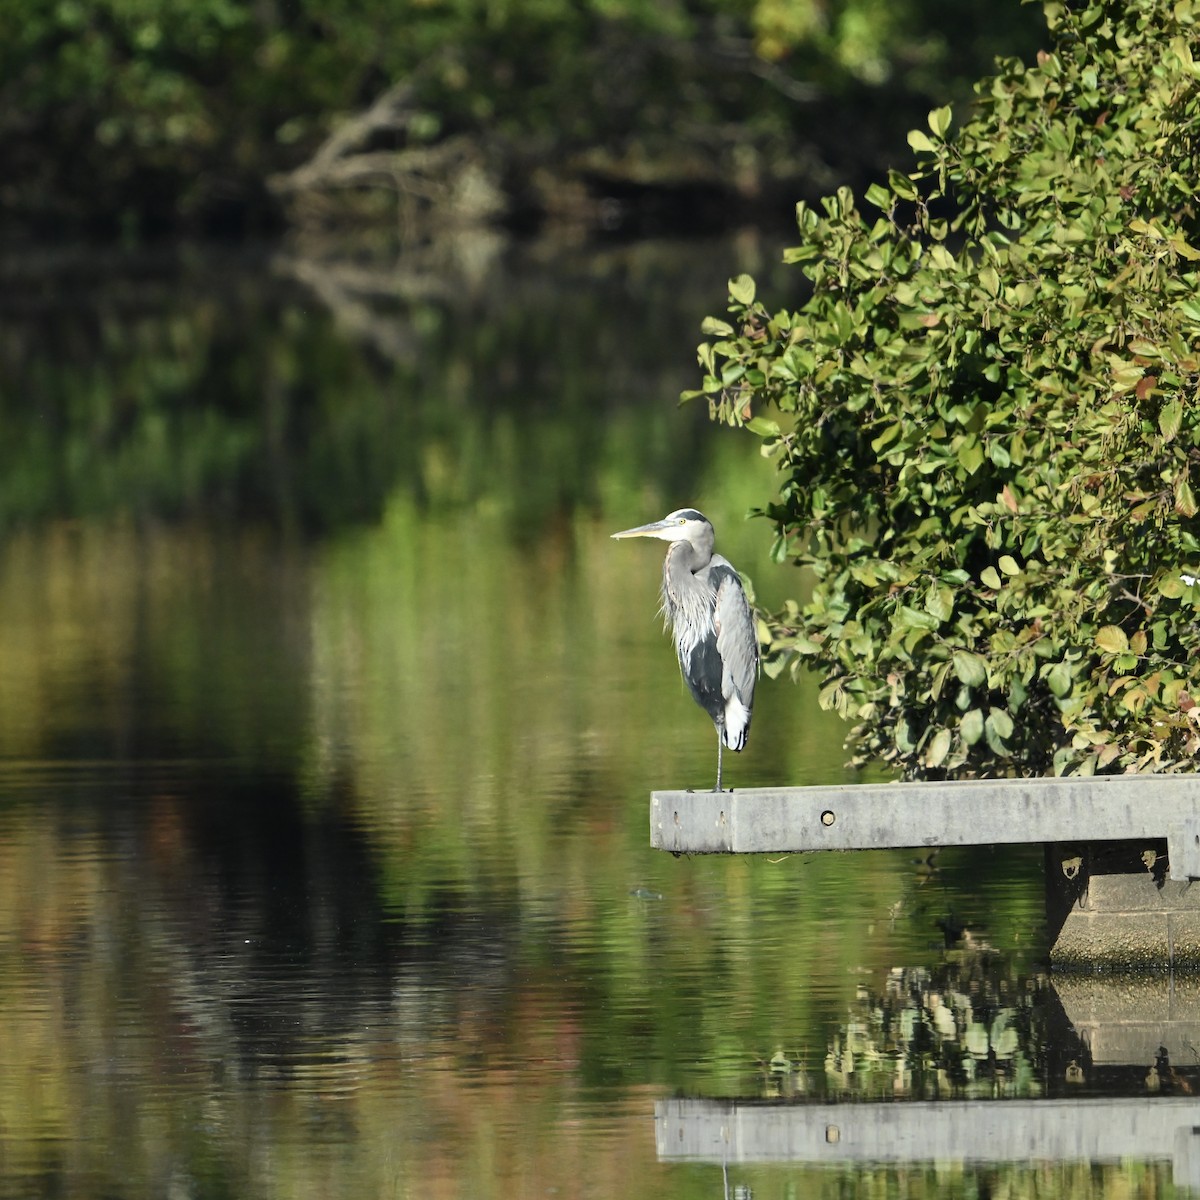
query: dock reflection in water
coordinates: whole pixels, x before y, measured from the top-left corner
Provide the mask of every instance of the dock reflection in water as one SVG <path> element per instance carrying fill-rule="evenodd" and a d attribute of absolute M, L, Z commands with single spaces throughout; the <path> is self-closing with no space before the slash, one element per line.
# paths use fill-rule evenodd
<path fill-rule="evenodd" d="M 768 1067 L 763 1095 L 744 1099 L 667 1099 L 654 1107 L 659 1161 L 721 1166 L 726 1193 L 741 1180 L 732 1169 L 789 1165 L 845 1180 L 882 1172 L 954 1171 L 988 1191 L 1000 1175 L 1018 1195 L 1050 1173 L 1074 1195 L 1080 1172 L 1100 1172 L 1079 1194 L 1106 1194 L 1103 1172 L 1125 1170 L 1132 1161 L 1183 1191 L 1200 1191 L 1200 993 L 1200 982 L 1188 976 L 1068 976 L 1030 980 L 1014 988 L 1000 974 L 971 968 L 958 957 L 938 970 L 894 971 L 880 996 L 861 988 L 850 1018 L 831 1039 L 822 1087 L 797 1064 L 776 1058 Z"/>
<path fill-rule="evenodd" d="M 1154 1100 L 1102 1098 L 1026 1101 L 941 1101 L 906 1103 L 764 1105 L 760 1103 L 705 1101 L 661 1101 L 656 1107 L 657 1144 L 661 1161 L 713 1163 L 726 1168 L 736 1164 L 800 1163 L 844 1170 L 854 1165 L 1013 1164 L 1031 1171 L 1059 1164 L 1115 1164 L 1131 1159 L 1144 1163 L 1170 1163 L 1172 1181 L 1177 1188 L 1200 1189 L 1200 1098 L 1189 1096 Z"/>

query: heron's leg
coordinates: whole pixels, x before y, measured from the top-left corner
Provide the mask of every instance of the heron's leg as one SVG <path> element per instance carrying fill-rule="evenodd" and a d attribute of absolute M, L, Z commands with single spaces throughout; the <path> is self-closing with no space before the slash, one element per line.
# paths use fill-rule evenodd
<path fill-rule="evenodd" d="M 723 789 L 721 784 L 722 774 L 723 739 L 721 729 L 717 728 L 718 748 L 718 753 L 717 776 L 714 790 L 719 792 Z"/>

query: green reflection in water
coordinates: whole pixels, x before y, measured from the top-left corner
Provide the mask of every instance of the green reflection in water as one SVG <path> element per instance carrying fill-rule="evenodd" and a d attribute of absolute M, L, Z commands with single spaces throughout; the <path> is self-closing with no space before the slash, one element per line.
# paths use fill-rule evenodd
<path fill-rule="evenodd" d="M 716 244 L 643 244 L 590 253 L 565 247 L 510 247 L 465 233 L 448 254 L 438 247 L 383 263 L 353 258 L 306 259 L 274 251 L 250 262 L 199 253 L 123 275 L 108 263 L 71 262 L 49 279 L 6 263 L 9 297 L 0 349 L 0 529 L 33 518 L 131 513 L 148 517 L 263 515 L 283 530 L 322 531 L 376 520 L 397 488 L 409 491 L 427 511 L 479 504 L 504 511 L 510 531 L 531 538 L 578 506 L 614 508 L 614 500 L 690 490 L 709 460 L 712 433 L 700 408 L 677 410 L 674 399 L 692 376 L 700 320 L 733 268 L 770 270 L 777 251 L 754 238 Z"/>
<path fill-rule="evenodd" d="M 647 849 L 648 791 L 711 779 L 713 730 L 687 694 L 655 615 L 660 559 L 654 548 L 616 546 L 608 533 L 689 502 L 716 522 L 720 546 L 771 603 L 793 587 L 767 560 L 768 532 L 741 521 L 770 468 L 671 399 L 688 380 L 696 324 L 733 269 L 758 269 L 753 245 L 723 251 L 655 248 L 486 268 L 459 287 L 428 289 L 438 273 L 374 273 L 366 288 L 343 266 L 276 265 L 276 282 L 193 280 L 115 305 L 111 280 L 94 306 L 19 321 L 3 345 L 9 376 L 0 506 L 8 535 L 0 551 L 0 1006 L 7 1068 L 0 1085 L 1 1189 L 154 1196 L 177 1186 L 200 1195 L 693 1195 L 713 1178 L 655 1162 L 653 1107 L 661 1095 L 752 1093 L 775 1053 L 821 1060 L 863 983 L 941 957 L 944 927 L 967 926 L 1020 963 L 1038 952 L 1041 865 L 1036 856 L 959 853 L 929 865 L 906 854 L 678 860 Z M 812 687 L 763 680 L 749 750 L 728 765 L 735 784 L 841 779 L 841 726 L 816 710 Z M 361 300 L 386 283 L 387 303 Z"/>
<path fill-rule="evenodd" d="M 1095 1200 L 1102 1197 L 1148 1199 L 1192 1194 L 1186 1189 L 1173 1187 L 1171 1163 L 1078 1163 L 967 1165 L 951 1163 L 847 1168 L 746 1167 L 731 1172 L 730 1184 L 758 1200 L 793 1200 L 799 1196 L 816 1200 L 842 1200 L 846 1197 L 978 1197 L 1003 1196 L 1017 1198 L 1053 1196 L 1065 1200 Z M 680 1168 L 689 1176 L 694 1195 L 722 1196 L 720 1168 Z"/>

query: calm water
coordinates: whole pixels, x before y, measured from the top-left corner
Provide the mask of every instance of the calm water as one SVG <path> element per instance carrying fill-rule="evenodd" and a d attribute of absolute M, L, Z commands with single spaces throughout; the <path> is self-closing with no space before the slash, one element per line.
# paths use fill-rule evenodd
<path fill-rule="evenodd" d="M 774 249 L 751 240 L 715 245 L 509 251 L 485 240 L 395 262 L 272 254 L 247 263 L 198 252 L 155 263 L 9 262 L 0 355 L 4 430 L 0 472 L 0 1194 L 82 1196 L 1162 1196 L 1189 1177 L 1190 1063 L 1100 1061 L 1074 1027 L 1084 1014 L 1153 1012 L 1184 994 L 1167 979 L 1130 991 L 1106 979 L 1052 984 L 1045 974 L 1040 855 L 1019 851 L 677 860 L 648 850 L 648 794 L 657 786 L 709 786 L 714 764 L 711 726 L 687 696 L 654 615 L 660 556 L 653 545 L 611 543 L 607 533 L 694 503 L 714 518 L 720 544 L 772 605 L 804 586 L 768 562 L 769 530 L 741 519 L 771 485 L 754 445 L 673 401 L 692 382 L 696 326 L 737 270 L 769 276 Z M 749 750 L 728 765 L 735 786 L 842 780 L 842 730 L 804 682 L 763 681 Z"/>

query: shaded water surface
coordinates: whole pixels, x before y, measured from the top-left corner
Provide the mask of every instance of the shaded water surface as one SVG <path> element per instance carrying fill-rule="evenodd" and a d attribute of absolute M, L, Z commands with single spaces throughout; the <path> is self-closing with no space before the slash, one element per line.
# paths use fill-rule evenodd
<path fill-rule="evenodd" d="M 1034 1130 L 1062 1109 L 1130 1129 L 1128 1110 L 1095 1107 L 1115 1097 L 1161 1104 L 1163 1128 L 1190 1128 L 1190 1062 L 1100 1061 L 1076 1030 L 1080 1013 L 1190 1012 L 1191 992 L 1165 979 L 1130 995 L 1089 979 L 1056 989 L 1045 973 L 1040 853 L 1031 849 L 679 860 L 647 849 L 650 788 L 711 784 L 713 730 L 685 693 L 654 615 L 660 558 L 654 546 L 612 544 L 607 533 L 693 503 L 713 517 L 721 549 L 753 577 L 760 601 L 775 604 L 804 585 L 768 562 L 769 532 L 740 518 L 771 486 L 754 446 L 673 401 L 693 380 L 694 330 L 738 269 L 770 274 L 761 245 L 744 243 L 545 252 L 463 244 L 452 259 L 387 264 L 270 254 L 251 264 L 175 263 L 131 274 L 9 266 L 27 302 L 7 301 L 0 485 L 0 1193 L 87 1196 L 642 1196 L 849 1194 L 1159 1195 L 1189 1178 L 1188 1140 L 1150 1138 L 1110 1153 L 1085 1131 L 1039 1142 Z M 749 750 L 727 765 L 735 785 L 840 781 L 842 728 L 818 709 L 810 682 L 762 681 Z M 953 1126 L 964 1144 L 894 1140 L 900 1111 L 928 1130 Z M 787 1116 L 790 1159 L 760 1149 L 769 1114 Z M 861 1123 L 833 1121 L 827 1106 L 851 1101 Z M 966 1142 L 991 1120 L 998 1131 L 982 1150 Z M 1026 1128 L 1035 1162 L 1011 1153 Z"/>

